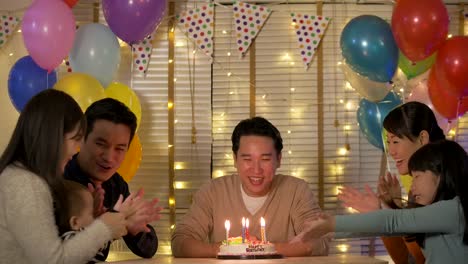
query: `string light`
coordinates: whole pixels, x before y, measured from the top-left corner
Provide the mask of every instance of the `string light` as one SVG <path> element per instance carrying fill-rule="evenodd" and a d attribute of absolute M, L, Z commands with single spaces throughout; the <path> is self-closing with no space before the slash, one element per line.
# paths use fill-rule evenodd
<path fill-rule="evenodd" d="M 170 144 L 169 143 L 168 148 L 172 148 L 174 146 Z"/>
<path fill-rule="evenodd" d="M 173 198 L 169 198 L 169 202 L 168 200 L 170 206 L 171 206 L 175 205 L 175 199 Z"/>
<path fill-rule="evenodd" d="M 338 101 L 343 104 L 345 102 L 343 101 L 345 100 L 341 99 Z"/>
<path fill-rule="evenodd" d="M 174 60 L 170 59 L 169 58 L 168 63 L 172 63 L 173 61 Z"/>
<path fill-rule="evenodd" d="M 177 124 L 178 122 L 177 118 L 176 120 L 175 118 L 174 123 Z"/>
<path fill-rule="evenodd" d="M 337 245 L 338 250 L 342 252 L 347 252 L 349 248 L 349 245 L 344 244 L 341 244 Z"/>
<path fill-rule="evenodd" d="M 15 54 L 11 53 L 10 52 L 9 56 L 13 56 Z"/>
<path fill-rule="evenodd" d="M 266 99 L 267 95 L 265 94 L 263 94 L 262 97 L 262 99 Z"/>
<path fill-rule="evenodd" d="M 23 31 L 20 29 L 16 32 L 21 33 Z"/>
<path fill-rule="evenodd" d="M 174 82 L 177 82 L 177 78 L 174 78 Z"/>
<path fill-rule="evenodd" d="M 172 102 L 168 102 L 168 107 L 169 109 L 173 108 L 173 103 Z"/>
<path fill-rule="evenodd" d="M 287 133 L 290 134 L 291 134 L 291 130 L 288 130 Z"/>
<path fill-rule="evenodd" d="M 346 148 L 343 147 L 338 149 L 338 154 L 343 156 L 347 154 L 348 152 Z"/>
<path fill-rule="evenodd" d="M 222 34 L 227 34 L 227 32 L 228 31 L 224 30 L 223 29 Z"/>
<path fill-rule="evenodd" d="M 295 88 L 290 88 L 291 92 L 294 92 L 295 90 Z"/>
<path fill-rule="evenodd" d="M 231 71 L 230 73 L 229 71 L 227 74 L 228 77 L 231 77 L 232 75 Z"/>
<path fill-rule="evenodd" d="M 231 52 L 227 52 L 227 56 L 231 56 Z"/>

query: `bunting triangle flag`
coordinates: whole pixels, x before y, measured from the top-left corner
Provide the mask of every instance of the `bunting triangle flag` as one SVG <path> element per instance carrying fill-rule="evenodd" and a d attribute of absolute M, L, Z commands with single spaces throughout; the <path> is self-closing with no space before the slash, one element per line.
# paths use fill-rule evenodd
<path fill-rule="evenodd" d="M 153 37 L 154 36 L 150 35 L 143 40 L 143 41 L 133 44 L 131 48 L 132 48 L 133 60 L 134 69 L 138 72 L 144 75 L 146 72 L 151 58 L 152 48 L 152 41 Z"/>
<path fill-rule="evenodd" d="M 8 39 L 14 32 L 19 23 L 19 18 L 14 16 L 3 14 L 1 15 L 0 16 L 0 48 L 4 46 Z"/>
<path fill-rule="evenodd" d="M 249 4 L 235 1 L 233 7 L 233 14 L 235 23 L 236 31 L 236 35 L 238 50 L 242 57 L 246 53 L 250 46 L 252 42 L 256 37 L 262 28 L 264 24 L 269 17 L 271 13 L 271 9 L 264 6 L 258 5 Z"/>
<path fill-rule="evenodd" d="M 201 51 L 205 54 L 211 58 L 213 53 L 213 45 L 214 23 L 214 3 L 210 3 L 200 7 L 182 12 L 181 14 L 177 15 L 177 19 L 182 26 L 181 29 L 186 33 L 188 38 L 192 40 Z"/>
<path fill-rule="evenodd" d="M 312 60 L 314 54 L 324 34 L 330 20 L 330 18 L 326 17 L 318 16 L 314 16 L 297 13 L 291 13 L 292 21 L 296 34 L 299 46 L 301 57 L 306 69 L 308 68 Z"/>

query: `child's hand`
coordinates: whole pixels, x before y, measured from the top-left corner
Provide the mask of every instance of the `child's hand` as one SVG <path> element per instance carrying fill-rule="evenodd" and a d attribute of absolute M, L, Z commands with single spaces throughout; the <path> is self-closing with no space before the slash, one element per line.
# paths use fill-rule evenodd
<path fill-rule="evenodd" d="M 88 183 L 88 189 L 91 193 L 93 195 L 94 203 L 94 217 L 98 217 L 107 211 L 107 207 L 106 209 L 103 204 L 104 200 L 105 191 L 104 190 L 100 185 L 95 188 L 91 183 Z"/>

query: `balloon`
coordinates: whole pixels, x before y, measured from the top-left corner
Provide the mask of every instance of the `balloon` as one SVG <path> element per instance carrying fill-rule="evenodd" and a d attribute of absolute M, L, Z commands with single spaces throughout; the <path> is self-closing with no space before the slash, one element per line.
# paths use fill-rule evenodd
<path fill-rule="evenodd" d="M 361 131 L 370 143 L 374 146 L 384 151 L 384 147 L 382 137 L 382 132 L 383 120 L 391 110 L 402 103 L 400 98 L 393 92 L 390 92 L 383 100 L 377 103 L 373 103 L 365 99 L 361 99 L 357 113 L 357 117 L 359 125 Z"/>
<path fill-rule="evenodd" d="M 436 57 L 436 53 L 433 54 L 425 59 L 421 61 L 415 62 L 410 61 L 401 51 L 399 55 L 398 67 L 404 72 L 408 79 L 411 79 L 427 71 L 434 64 Z"/>
<path fill-rule="evenodd" d="M 435 68 L 430 71 L 429 77 L 427 82 L 429 94 L 430 99 L 434 107 L 440 114 L 448 119 L 455 119 L 463 115 L 465 111 L 466 105 L 468 105 L 468 98 L 460 99 L 455 96 L 451 94 L 445 89 L 443 89 L 439 82 L 435 73 Z"/>
<path fill-rule="evenodd" d="M 121 83 L 113 82 L 105 90 L 105 94 L 109 97 L 117 100 L 123 103 L 136 115 L 137 119 L 137 130 L 139 126 L 141 119 L 141 105 L 138 97 L 132 89 L 125 85 Z"/>
<path fill-rule="evenodd" d="M 427 82 L 428 75 L 426 74 L 426 78 L 415 84 L 411 88 L 411 92 L 409 96 L 407 101 L 415 101 L 420 102 L 428 106 L 433 112 L 436 118 L 437 122 L 439 126 L 444 132 L 446 135 L 456 124 L 456 120 L 452 121 L 448 119 L 439 113 L 435 108 L 430 98 L 429 93 Z"/>
<path fill-rule="evenodd" d="M 141 161 L 142 153 L 142 146 L 140 142 L 139 138 L 137 134 L 136 133 L 133 139 L 125 156 L 124 160 L 121 165 L 117 171 L 124 179 L 128 183 L 135 175 L 139 167 Z"/>
<path fill-rule="evenodd" d="M 75 20 L 71 10 L 62 0 L 50 0 L 46 1 L 34 1 L 32 5 L 28 8 L 23 17 L 22 28 L 23 37 L 25 45 L 30 55 L 37 64 L 42 68 L 51 71 L 60 65 L 72 47 L 75 35 Z"/>
<path fill-rule="evenodd" d="M 67 5 L 71 8 L 79 1 L 77 0 L 64 0 Z"/>
<path fill-rule="evenodd" d="M 371 15 L 364 15 L 353 18 L 345 27 L 341 35 L 340 44 L 343 56 L 350 67 L 356 72 L 364 76 L 373 81 L 380 82 L 386 82 L 390 81 L 394 74 L 397 67 L 398 55 L 398 50 L 390 28 L 389 24 L 379 17 Z"/>
<path fill-rule="evenodd" d="M 404 55 L 410 60 L 415 62 L 423 60 L 438 50 L 447 37 L 449 22 L 449 18 L 447 10 L 442 0 L 401 0 L 396 3 L 393 11 L 391 24 L 394 37 L 398 46 Z"/>
<path fill-rule="evenodd" d="M 105 87 L 111 82 L 117 70 L 120 60 L 120 47 L 117 39 L 110 29 L 106 26 L 98 23 L 92 23 L 81 26 L 77 31 L 75 40 L 69 56 L 70 65 L 74 72 L 80 72 L 88 74 L 99 80 L 101 84 Z"/>
<path fill-rule="evenodd" d="M 468 36 L 457 36 L 447 40 L 440 49 L 437 56 L 434 68 L 437 80 L 441 87 L 444 87 L 451 95 L 458 97 L 463 97 L 468 96 L 468 80 L 467 76 L 468 72 L 468 54 L 467 50 L 468 46 Z"/>
<path fill-rule="evenodd" d="M 10 98 L 15 108 L 20 112 L 21 112 L 28 101 L 35 95 L 40 92 L 53 86 L 57 82 L 56 72 L 54 71 L 48 74 L 47 71 L 39 67 L 30 56 L 25 56 L 18 60 L 13 66 L 10 71 L 8 82 L 8 90 Z"/>
<path fill-rule="evenodd" d="M 84 112 L 92 103 L 101 99 L 105 98 L 105 94 L 104 89 L 99 82 L 94 78 L 86 74 L 80 73 L 72 73 L 67 75 L 61 79 L 55 84 L 54 89 L 60 90 L 65 92 L 72 96 L 75 100 L 80 106 Z"/>
<path fill-rule="evenodd" d="M 164 16 L 166 5 L 166 0 L 141 0 L 137 1 L 127 0 L 121 0 L 117 1 L 113 0 L 102 0 L 102 7 L 104 16 L 111 30 L 121 39 L 129 44 L 133 44 L 143 40 L 146 37 L 152 33 L 159 24 Z"/>
<path fill-rule="evenodd" d="M 391 89 L 391 85 L 387 83 L 378 82 L 372 81 L 359 74 L 355 72 L 344 62 L 342 64 L 342 69 L 345 75 L 345 79 L 349 82 L 352 88 L 360 95 L 366 99 L 373 102 L 379 102 L 388 94 Z"/>

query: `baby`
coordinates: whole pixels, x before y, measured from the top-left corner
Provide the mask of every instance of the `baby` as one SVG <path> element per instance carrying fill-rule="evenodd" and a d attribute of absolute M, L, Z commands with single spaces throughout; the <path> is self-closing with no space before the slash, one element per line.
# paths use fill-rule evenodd
<path fill-rule="evenodd" d="M 94 210 L 94 201 L 91 192 L 84 186 L 74 181 L 64 180 L 64 192 L 62 204 L 56 211 L 56 220 L 59 231 L 63 240 L 69 239 L 92 223 L 95 219 L 93 214 Z M 105 261 L 104 255 L 100 249 L 95 257 L 87 263 L 93 263 Z M 102 248 L 108 248 L 104 244 Z"/>

